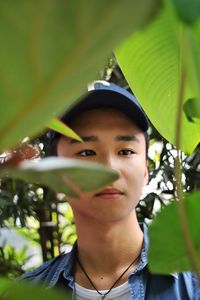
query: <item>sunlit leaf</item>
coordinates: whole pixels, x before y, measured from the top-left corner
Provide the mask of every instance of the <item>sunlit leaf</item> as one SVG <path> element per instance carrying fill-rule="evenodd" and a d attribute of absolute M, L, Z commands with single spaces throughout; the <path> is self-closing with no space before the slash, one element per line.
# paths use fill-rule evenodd
<path fill-rule="evenodd" d="M 182 66 L 185 73 L 184 98 L 184 102 L 190 98 L 200 98 L 200 20 L 191 28 L 184 27 L 176 15 L 169 1 L 164 1 L 164 5 L 152 23 L 145 29 L 133 35 L 124 42 L 116 51 L 116 55 L 121 68 L 133 91 L 152 122 L 159 132 L 169 141 L 175 145 L 175 137 L 177 117 L 178 100 L 180 85 L 180 71 Z M 190 122 L 186 117 L 184 111 L 182 114 L 181 149 L 187 153 L 191 153 L 200 141 L 200 124 L 197 122 Z"/>
<path fill-rule="evenodd" d="M 52 117 L 47 123 L 46 125 L 51 129 L 65 136 L 70 137 L 81 142 L 82 142 L 82 139 L 69 127 L 63 122 L 57 118 L 56 117 Z"/>
<path fill-rule="evenodd" d="M 5 280 L 1 278 L 0 281 L 0 286 L 1 288 L 3 282 L 4 287 L 5 288 L 0 290 L 0 293 L 4 292 L 3 296 L 0 295 L 1 298 L 2 296 L 2 299 L 9 300 L 20 300 L 27 299 L 27 294 L 29 300 L 36 300 L 34 299 L 41 300 L 45 299 L 48 300 L 56 300 L 58 299 L 63 300 L 67 300 L 71 299 L 71 296 L 68 296 L 66 291 L 65 295 L 59 291 L 58 290 L 56 291 L 52 289 L 45 289 L 40 286 L 30 285 L 30 283 L 24 282 L 17 282 L 15 281 L 11 282 L 5 281 Z"/>
<path fill-rule="evenodd" d="M 188 260 L 188 256 L 185 249 L 182 233 L 181 231 L 179 217 L 177 209 L 177 202 L 173 202 L 168 206 L 161 211 L 155 219 L 149 229 L 150 244 L 149 255 L 149 266 L 152 272 L 159 273 L 170 273 L 182 271 L 191 270 L 191 267 Z M 186 210 L 188 222 L 192 240 L 200 262 L 200 224 L 199 219 L 200 213 L 200 192 L 195 192 L 187 195 L 185 200 Z"/>
<path fill-rule="evenodd" d="M 25 161 L 20 164 L 18 168 L 0 169 L 0 176 L 2 177 L 6 175 L 13 178 L 21 179 L 27 182 L 40 184 L 49 186 L 51 188 L 56 191 L 65 193 L 70 196 L 76 196 L 76 193 L 73 188 L 73 183 L 80 187 L 84 191 L 89 191 L 96 190 L 112 182 L 118 178 L 118 174 L 114 171 L 102 165 L 94 163 L 85 162 L 80 160 L 74 159 L 69 159 L 58 157 L 49 157 L 41 160 L 37 162 L 33 161 Z"/>
<path fill-rule="evenodd" d="M 8 287 L 10 284 L 10 280 L 7 279 L 3 277 L 0 277 L 0 294 L 4 292 Z"/>
<path fill-rule="evenodd" d="M 18 143 L 24 136 L 32 136 L 42 130 L 51 116 L 60 113 L 76 100 L 84 91 L 88 82 L 95 79 L 99 70 L 103 68 L 113 48 L 128 34 L 147 23 L 155 13 L 160 0 L 132 0 L 122 1 L 90 0 L 86 1 L 78 0 L 61 1 L 53 0 L 9 0 L 1 0 L 0 5 L 0 86 L 0 148 L 4 149 Z"/>

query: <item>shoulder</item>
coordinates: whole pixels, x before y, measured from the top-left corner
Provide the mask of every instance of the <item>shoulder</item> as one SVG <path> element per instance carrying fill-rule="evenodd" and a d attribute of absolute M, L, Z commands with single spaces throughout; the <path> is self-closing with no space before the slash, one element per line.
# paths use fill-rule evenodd
<path fill-rule="evenodd" d="M 200 298 L 200 287 L 197 275 L 194 273 L 190 271 L 186 271 L 184 272 L 178 273 L 174 275 L 175 277 L 176 286 L 177 286 L 181 295 L 183 295 L 182 298 L 187 299 L 199 300 Z M 186 293 L 188 298 L 185 297 Z"/>
<path fill-rule="evenodd" d="M 62 254 L 51 260 L 47 261 L 41 265 L 41 266 L 36 269 L 29 271 L 25 273 L 17 279 L 20 281 L 29 281 L 33 283 L 35 283 L 40 282 L 44 284 L 46 283 L 47 284 L 54 278 L 56 274 L 63 271 L 65 266 L 66 266 L 68 259 L 70 256 L 70 253 Z"/>
<path fill-rule="evenodd" d="M 179 299 L 190 300 L 188 299 L 196 300 L 200 300 L 200 288 L 197 277 L 194 273 L 190 272 L 184 272 L 168 274 L 155 274 L 150 272 L 147 267 L 146 271 L 147 273 L 147 287 L 146 291 L 148 295 L 152 296 L 156 299 Z"/>
<path fill-rule="evenodd" d="M 189 295 L 193 296 L 192 297 L 191 299 L 200 299 L 200 286 L 197 275 L 195 273 L 191 272 L 184 272 L 180 274 L 183 276 L 185 285 Z"/>

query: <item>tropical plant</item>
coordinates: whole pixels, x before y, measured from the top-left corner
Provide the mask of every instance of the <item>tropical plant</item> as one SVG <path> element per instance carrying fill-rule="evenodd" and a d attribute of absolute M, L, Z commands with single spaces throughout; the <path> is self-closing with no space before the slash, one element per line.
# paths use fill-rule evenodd
<path fill-rule="evenodd" d="M 175 1 L 163 1 L 163 5 L 151 24 L 126 40 L 116 51 L 117 59 L 130 86 L 141 102 L 152 122 L 162 135 L 175 146 L 174 161 L 174 167 L 176 190 L 175 197 L 177 201 L 163 211 L 152 225 L 150 229 L 150 237 L 153 241 L 150 250 L 150 266 L 153 271 L 171 272 L 185 270 L 192 268 L 200 278 L 199 247 L 200 241 L 196 233 L 200 228 L 195 215 L 199 208 L 199 192 L 188 195 L 184 195 L 181 165 L 181 149 L 190 154 L 200 142 L 200 116 L 199 112 L 200 98 L 199 72 L 200 62 L 199 58 L 200 50 L 200 1 L 191 1 L 189 7 L 186 1 L 173 0 Z M 173 221 L 173 226 L 167 226 L 167 218 Z M 170 247 L 178 240 L 179 247 Z M 163 261 L 167 262 L 163 269 Z M 164 223 L 163 216 L 167 216 Z M 165 252 L 162 247 L 165 243 Z M 170 244 L 168 239 L 170 236 Z"/>
<path fill-rule="evenodd" d="M 21 275 L 24 273 L 23 266 L 31 257 L 30 255 L 27 255 L 27 246 L 22 247 L 19 251 L 15 250 L 15 248 L 4 241 L 3 245 L 1 246 L 0 247 L 0 272 L 1 276 L 4 276 L 9 278 L 12 279 Z"/>

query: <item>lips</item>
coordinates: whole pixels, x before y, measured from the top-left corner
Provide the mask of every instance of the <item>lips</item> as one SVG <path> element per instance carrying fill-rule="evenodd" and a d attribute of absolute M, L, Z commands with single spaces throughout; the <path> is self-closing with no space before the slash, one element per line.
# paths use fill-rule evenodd
<path fill-rule="evenodd" d="M 96 194 L 94 195 L 97 196 L 109 196 L 110 194 L 110 196 L 114 195 L 112 196 L 117 195 L 123 195 L 123 193 L 119 190 L 115 188 L 107 188 L 103 190 Z"/>

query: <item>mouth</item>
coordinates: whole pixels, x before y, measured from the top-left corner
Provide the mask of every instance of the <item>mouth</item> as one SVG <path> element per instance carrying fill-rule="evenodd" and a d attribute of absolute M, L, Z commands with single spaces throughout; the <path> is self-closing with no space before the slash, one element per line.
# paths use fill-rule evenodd
<path fill-rule="evenodd" d="M 113 188 L 109 188 L 105 189 L 94 195 L 97 197 L 117 197 L 123 195 L 124 195 L 124 193 L 117 189 Z"/>

